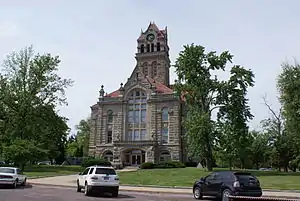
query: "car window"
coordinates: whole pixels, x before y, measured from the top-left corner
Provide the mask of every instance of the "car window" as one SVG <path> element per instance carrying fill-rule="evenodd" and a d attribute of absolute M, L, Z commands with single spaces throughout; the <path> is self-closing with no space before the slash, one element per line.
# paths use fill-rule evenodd
<path fill-rule="evenodd" d="M 85 169 L 85 171 L 81 174 L 83 175 L 87 175 L 88 172 L 90 168 L 89 168 Z"/>
<path fill-rule="evenodd" d="M 22 174 L 22 171 L 19 169 L 16 170 L 17 174 Z"/>
<path fill-rule="evenodd" d="M 15 173 L 15 169 L 11 168 L 0 168 L 0 173 L 9 173 L 14 174 Z"/>
<path fill-rule="evenodd" d="M 249 173 L 235 173 L 234 175 L 236 176 L 237 180 L 241 181 L 256 180 L 255 176 L 254 176 Z"/>
<path fill-rule="evenodd" d="M 206 180 L 213 180 L 215 176 L 215 173 L 213 173 L 209 174 L 206 178 Z"/>
<path fill-rule="evenodd" d="M 95 168 L 91 168 L 89 172 L 88 173 L 88 174 L 92 174 L 94 169 Z"/>
<path fill-rule="evenodd" d="M 114 169 L 104 168 L 96 168 L 95 174 L 99 174 L 112 175 L 116 175 L 116 173 Z"/>

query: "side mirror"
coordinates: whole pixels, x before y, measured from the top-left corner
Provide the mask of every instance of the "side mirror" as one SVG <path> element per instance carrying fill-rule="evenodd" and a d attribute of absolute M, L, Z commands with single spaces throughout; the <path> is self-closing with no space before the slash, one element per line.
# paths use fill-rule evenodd
<path fill-rule="evenodd" d="M 78 175 L 82 175 L 81 171 Z"/>

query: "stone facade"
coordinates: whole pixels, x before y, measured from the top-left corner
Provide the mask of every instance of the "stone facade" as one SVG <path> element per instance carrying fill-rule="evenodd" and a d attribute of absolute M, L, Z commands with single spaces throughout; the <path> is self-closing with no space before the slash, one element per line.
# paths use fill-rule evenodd
<path fill-rule="evenodd" d="M 141 34 L 137 41 L 138 44 L 136 56 L 137 64 L 125 85 L 121 84 L 119 89 L 109 94 L 105 94 L 103 85 L 101 87 L 99 99 L 96 105 L 91 106 L 91 117 L 92 121 L 89 148 L 89 155 L 104 157 L 116 164 L 129 165 L 138 165 L 144 162 L 163 162 L 169 160 L 181 161 L 185 160 L 185 152 L 183 147 L 181 122 L 183 102 L 175 95 L 170 85 L 169 74 L 170 65 L 167 29 L 161 30 L 153 23 L 150 23 L 147 30 Z"/>

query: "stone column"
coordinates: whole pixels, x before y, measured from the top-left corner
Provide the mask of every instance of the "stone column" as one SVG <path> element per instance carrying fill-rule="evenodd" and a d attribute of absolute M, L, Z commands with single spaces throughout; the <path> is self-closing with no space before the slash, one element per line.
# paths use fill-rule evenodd
<path fill-rule="evenodd" d="M 172 144 L 180 145 L 180 140 L 181 128 L 180 123 L 181 125 L 180 118 L 180 106 L 176 105 L 169 111 L 169 143 Z"/>
<path fill-rule="evenodd" d="M 103 116 L 103 106 L 100 106 L 98 111 L 97 120 L 97 124 L 96 122 L 97 127 L 96 136 L 96 144 L 98 147 L 101 143 L 102 145 L 102 132 Z"/>
<path fill-rule="evenodd" d="M 123 116 L 122 112 L 118 112 L 114 117 L 113 134 L 113 141 L 121 141 L 122 139 L 122 135 L 123 131 L 122 130 L 123 120 Z"/>
<path fill-rule="evenodd" d="M 149 147 L 146 151 L 146 155 L 145 162 L 154 162 L 154 155 L 155 157 L 154 147 L 153 146 Z"/>

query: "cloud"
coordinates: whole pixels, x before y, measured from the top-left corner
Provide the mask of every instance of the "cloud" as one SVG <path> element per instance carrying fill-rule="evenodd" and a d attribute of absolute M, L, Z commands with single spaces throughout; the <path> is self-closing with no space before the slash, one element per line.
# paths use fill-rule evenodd
<path fill-rule="evenodd" d="M 2 39 L 7 38 L 11 38 L 15 37 L 19 35 L 19 31 L 16 24 L 12 22 L 8 21 L 0 21 L 0 38 Z"/>

